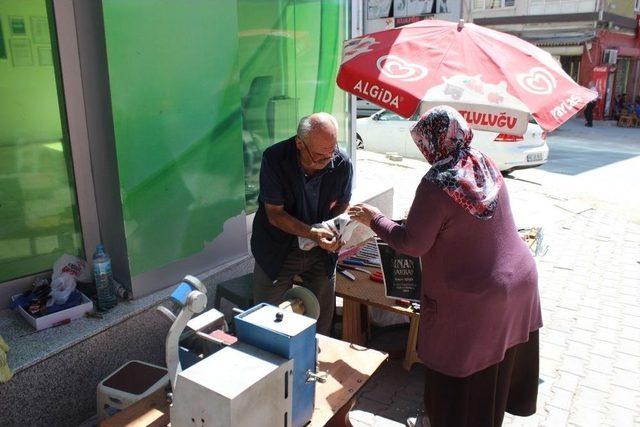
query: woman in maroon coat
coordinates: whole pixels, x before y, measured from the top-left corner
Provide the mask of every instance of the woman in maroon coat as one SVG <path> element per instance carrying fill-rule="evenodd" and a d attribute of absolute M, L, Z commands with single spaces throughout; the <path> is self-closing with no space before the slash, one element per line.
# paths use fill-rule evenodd
<path fill-rule="evenodd" d="M 420 330 L 418 352 L 426 367 L 425 408 L 432 427 L 470 426 L 501 426 L 505 411 L 515 415 L 526 416 L 535 413 L 539 371 L 538 330 L 542 325 L 535 260 L 517 232 L 511 211 L 507 189 L 500 172 L 492 160 L 470 146 L 473 134 L 467 123 L 455 109 L 443 106 L 430 109 L 412 128 L 411 135 L 431 167 L 420 183 L 405 224 L 400 225 L 384 216 L 374 207 L 364 204 L 355 205 L 348 211 L 351 216 L 369 227 L 397 251 L 421 258 L 423 269 Z"/>

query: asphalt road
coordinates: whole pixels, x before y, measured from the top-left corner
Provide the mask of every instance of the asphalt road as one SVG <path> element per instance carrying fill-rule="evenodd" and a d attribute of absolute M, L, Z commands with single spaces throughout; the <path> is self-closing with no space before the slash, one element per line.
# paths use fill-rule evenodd
<path fill-rule="evenodd" d="M 550 149 L 550 155 L 548 163 L 539 168 L 548 172 L 569 175 L 577 175 L 640 156 L 640 128 L 619 128 L 608 122 L 596 122 L 595 127 L 591 128 L 584 127 L 581 120 L 575 119 L 549 135 L 548 142 Z"/>
<path fill-rule="evenodd" d="M 547 140 L 550 150 L 549 160 L 546 164 L 537 168 L 512 172 L 511 178 L 543 186 L 555 194 L 566 192 L 593 206 L 608 205 L 624 211 L 635 221 L 640 223 L 640 128 L 618 128 L 610 122 L 595 122 L 594 128 L 585 128 L 581 119 L 574 119 L 549 135 Z"/>

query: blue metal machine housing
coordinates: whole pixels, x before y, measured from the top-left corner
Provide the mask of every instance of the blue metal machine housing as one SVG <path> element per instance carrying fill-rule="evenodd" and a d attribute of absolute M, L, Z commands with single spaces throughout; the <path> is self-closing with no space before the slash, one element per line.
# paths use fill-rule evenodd
<path fill-rule="evenodd" d="M 293 369 L 292 408 L 292 427 L 301 427 L 308 423 L 312 416 L 314 408 L 315 392 L 315 381 L 308 381 L 308 372 L 316 373 L 317 348 L 316 343 L 316 320 L 305 316 L 290 312 L 268 304 L 262 303 L 236 316 L 235 321 L 237 337 L 244 342 L 282 357 L 294 360 Z"/>

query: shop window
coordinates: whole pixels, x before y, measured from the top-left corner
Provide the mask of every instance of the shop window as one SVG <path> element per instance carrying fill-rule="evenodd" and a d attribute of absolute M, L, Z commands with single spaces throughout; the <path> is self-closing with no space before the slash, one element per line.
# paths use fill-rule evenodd
<path fill-rule="evenodd" d="M 630 100 L 630 95 L 633 95 L 627 93 L 627 87 L 628 81 L 630 74 L 630 58 L 619 58 L 616 65 L 615 88 L 615 95 L 626 95 L 626 101 L 629 102 Z"/>
<path fill-rule="evenodd" d="M 560 56 L 560 63 L 563 69 L 574 81 L 578 82 L 581 59 L 581 56 Z"/>
<path fill-rule="evenodd" d="M 226 221 L 241 214 L 244 208 L 241 108 L 237 62 L 238 33 L 236 2 L 204 0 L 184 2 L 172 0 L 137 1 L 123 0 L 103 0 L 102 5 L 104 17 L 110 91 L 119 181 L 129 268 L 135 284 L 138 276 L 175 262 L 187 259 L 210 248 L 212 242 L 223 234 Z"/>
<path fill-rule="evenodd" d="M 513 7 L 515 3 L 515 0 L 474 0 L 474 9 L 496 9 L 508 7 Z"/>
<path fill-rule="evenodd" d="M 529 5 L 529 15 L 556 14 L 573 13 L 592 12 L 596 9 L 596 0 L 530 0 Z"/>
<path fill-rule="evenodd" d="M 394 7 L 394 2 L 391 0 L 367 0 L 367 19 L 370 20 L 393 17 Z"/>
<path fill-rule="evenodd" d="M 346 94 L 337 88 L 335 82 L 347 21 L 347 0 L 192 0 L 185 2 L 170 0 L 137 1 L 125 0 L 102 0 L 119 187 L 129 268 L 134 283 L 141 283 L 156 270 L 188 260 L 206 264 L 193 258 L 220 248 L 211 243 L 222 237 L 242 243 L 246 223 L 242 221 L 243 234 L 233 236 L 227 231 L 244 212 L 253 212 L 257 205 L 259 173 L 262 151 L 274 143 L 294 135 L 300 117 L 316 111 L 331 111 L 339 120 L 343 132 L 339 140 L 346 141 Z"/>
<path fill-rule="evenodd" d="M 0 4 L 0 282 L 30 275 L 50 269 L 57 258 L 65 253 L 82 255 L 82 244 L 69 143 L 63 120 L 61 89 L 57 83 L 56 75 L 57 65 L 53 59 L 57 52 L 51 38 L 52 17 L 48 12 L 45 0 L 3 0 Z"/>
<path fill-rule="evenodd" d="M 245 168 L 245 190 L 247 213 L 257 210 L 259 187 L 259 174 L 262 152 L 271 145 L 295 135 L 298 121 L 303 116 L 319 111 L 331 112 L 338 120 L 341 132 L 339 142 L 344 144 L 348 140 L 347 95 L 336 87 L 335 81 L 341 55 L 342 42 L 346 37 L 348 13 L 347 4 L 344 0 L 310 0 L 302 1 L 238 0 L 239 45 L 238 49 L 243 139 Z"/>

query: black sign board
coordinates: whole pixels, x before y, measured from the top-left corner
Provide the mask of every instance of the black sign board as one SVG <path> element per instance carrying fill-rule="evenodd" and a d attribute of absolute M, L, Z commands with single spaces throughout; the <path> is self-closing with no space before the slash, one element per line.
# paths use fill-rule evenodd
<path fill-rule="evenodd" d="M 395 298 L 416 301 L 420 301 L 422 272 L 421 262 L 420 258 L 413 257 L 396 251 L 391 247 L 382 241 L 378 241 L 377 244 L 380 256 L 386 295 L 389 298 Z"/>

